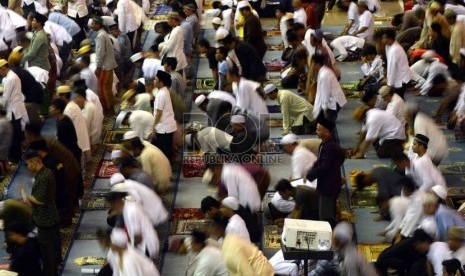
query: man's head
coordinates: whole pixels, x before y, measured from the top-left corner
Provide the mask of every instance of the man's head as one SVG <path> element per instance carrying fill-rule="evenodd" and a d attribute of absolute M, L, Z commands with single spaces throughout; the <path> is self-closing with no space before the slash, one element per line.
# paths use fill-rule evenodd
<path fill-rule="evenodd" d="M 302 1 L 300 0 L 293 0 L 292 3 L 293 8 L 297 10 L 298 9 L 302 7 Z"/>
<path fill-rule="evenodd" d="M 131 156 L 124 156 L 119 160 L 119 164 L 118 164 L 120 172 L 122 173 L 125 178 L 129 178 L 132 173 L 137 169 L 140 168 L 138 162 Z"/>
<path fill-rule="evenodd" d="M 133 54 L 130 58 L 130 60 L 135 68 L 141 68 L 143 64 L 144 60 L 144 56 L 142 52 L 140 52 Z"/>
<path fill-rule="evenodd" d="M 383 86 L 379 89 L 378 94 L 383 100 L 384 102 L 389 103 L 391 102 L 394 91 L 389 86 L 385 85 L 386 86 Z"/>
<path fill-rule="evenodd" d="M 274 84 L 270 83 L 271 84 L 267 84 L 264 88 L 264 92 L 267 98 L 268 98 L 272 100 L 276 100 L 278 95 L 278 89 Z"/>
<path fill-rule="evenodd" d="M 284 7 L 280 6 L 279 5 L 276 9 L 275 7 L 275 16 L 277 19 L 281 19 L 285 14 L 286 12 Z"/>
<path fill-rule="evenodd" d="M 416 251 L 422 254 L 426 254 L 428 251 L 430 246 L 433 241 L 433 238 L 427 233 L 422 229 L 416 229 L 413 235 L 414 247 Z"/>
<path fill-rule="evenodd" d="M 427 193 L 423 201 L 423 210 L 425 215 L 430 216 L 434 216 L 439 206 L 439 198 L 433 193 Z"/>
<path fill-rule="evenodd" d="M 25 156 L 25 161 L 28 171 L 33 175 L 34 175 L 40 170 L 44 167 L 43 166 L 42 160 L 38 152 L 34 151 L 30 151 L 32 152 L 28 152 Z"/>
<path fill-rule="evenodd" d="M 82 109 L 83 109 L 86 103 L 86 88 L 81 86 L 80 86 L 73 88 L 73 99 L 76 104 Z"/>
<path fill-rule="evenodd" d="M 27 239 L 28 234 L 33 230 L 31 228 L 27 223 L 18 221 L 14 221 L 9 225 L 7 235 L 7 240 L 15 244 L 24 244 Z"/>
<path fill-rule="evenodd" d="M 226 59 L 228 55 L 228 51 L 226 47 L 222 46 L 221 46 L 216 49 L 215 57 L 217 61 L 222 61 Z"/>
<path fill-rule="evenodd" d="M 187 17 L 191 15 L 195 14 L 196 10 L 196 7 L 192 4 L 188 4 L 183 6 L 183 11 L 186 16 Z"/>
<path fill-rule="evenodd" d="M 180 21 L 180 17 L 178 12 L 169 12 L 167 16 L 168 18 L 168 23 L 170 27 L 174 27 L 178 26 Z"/>
<path fill-rule="evenodd" d="M 291 29 L 288 29 L 286 33 L 286 38 L 291 46 L 294 48 L 298 46 L 300 42 L 299 41 L 298 37 L 295 31 Z"/>
<path fill-rule="evenodd" d="M 218 214 L 212 217 L 212 221 L 210 225 L 208 230 L 210 237 L 217 239 L 224 237 L 225 233 L 225 230 L 229 220 L 229 218 L 221 216 L 222 215 Z"/>
<path fill-rule="evenodd" d="M 429 7 L 429 12 L 432 17 L 436 16 L 439 13 L 443 10 L 443 8 L 442 4 L 438 1 L 433 1 Z"/>
<path fill-rule="evenodd" d="M 138 137 L 132 137 L 134 138 L 129 139 L 128 143 L 129 142 L 132 153 L 135 158 L 139 157 L 145 147 L 140 138 Z"/>
<path fill-rule="evenodd" d="M 201 110 L 204 112 L 206 112 L 209 100 L 208 99 L 206 95 L 202 94 L 195 99 L 195 103 L 199 108 Z"/>
<path fill-rule="evenodd" d="M 206 245 L 207 235 L 203 232 L 199 232 L 201 231 L 194 230 L 191 235 L 192 240 L 191 241 L 191 247 L 193 252 L 198 253 L 204 248 L 205 248 L 207 244 Z"/>
<path fill-rule="evenodd" d="M 159 70 L 158 69 L 154 83 L 155 87 L 159 89 L 165 87 L 169 88 L 171 85 L 172 81 L 171 80 L 171 76 L 169 73 Z"/>
<path fill-rule="evenodd" d="M 229 218 L 235 215 L 236 211 L 238 211 L 240 207 L 239 200 L 238 202 L 237 198 L 230 196 L 228 196 L 221 201 L 221 204 L 220 211 L 222 215 Z"/>
<path fill-rule="evenodd" d="M 114 24 L 110 26 L 109 27 L 110 32 L 113 37 L 118 38 L 121 33 L 121 31 L 119 29 L 118 24 Z"/>
<path fill-rule="evenodd" d="M 198 45 L 198 49 L 201 54 L 206 54 L 210 48 L 210 44 L 207 39 L 203 39 L 201 40 L 197 43 Z"/>
<path fill-rule="evenodd" d="M 454 258 L 449 260 L 445 260 L 442 262 L 443 268 L 443 276 L 456 276 L 458 271 L 461 266 L 461 262 L 458 259 Z"/>
<path fill-rule="evenodd" d="M 299 22 L 295 22 L 292 26 L 292 30 L 297 36 L 300 41 L 304 38 L 306 30 L 305 26 L 301 23 Z"/>
<path fill-rule="evenodd" d="M 35 124 L 28 123 L 25 127 L 25 140 L 27 144 L 29 144 L 33 141 L 35 141 L 39 139 L 41 139 L 41 130 L 42 126 L 39 124 Z"/>
<path fill-rule="evenodd" d="M 430 26 L 429 32 L 430 36 L 434 39 L 438 37 L 442 36 L 442 32 L 441 25 L 438 23 L 437 22 L 433 22 Z"/>
<path fill-rule="evenodd" d="M 382 37 L 382 43 L 385 45 L 391 45 L 395 42 L 396 34 L 395 30 L 391 29 L 388 29 L 384 31 Z"/>
<path fill-rule="evenodd" d="M 461 248 L 462 247 L 465 240 L 465 231 L 462 227 L 456 226 L 451 226 L 447 231 L 447 243 L 451 251 L 455 252 Z"/>
<path fill-rule="evenodd" d="M 344 249 L 344 248 L 352 243 L 353 235 L 353 231 L 352 227 L 349 223 L 345 222 L 339 222 L 333 230 L 333 234 L 332 243 L 334 247 L 337 251 L 340 251 Z"/>
<path fill-rule="evenodd" d="M 154 28 L 156 33 L 163 36 L 169 33 L 170 27 L 168 23 L 169 22 L 163 21 L 155 24 Z"/>
<path fill-rule="evenodd" d="M 296 135 L 292 133 L 285 135 L 281 140 L 281 142 L 280 142 L 283 147 L 284 152 L 288 153 L 286 154 L 292 155 L 295 149 L 298 145 L 298 139 L 297 135 Z"/>
<path fill-rule="evenodd" d="M 372 177 L 372 175 L 368 172 L 360 172 L 355 176 L 354 180 L 358 191 L 362 191 L 365 187 L 368 187 L 372 185 L 375 181 Z"/>
<path fill-rule="evenodd" d="M 48 19 L 47 17 L 39 13 L 36 13 L 32 15 L 32 28 L 37 31 L 40 30 L 42 30 L 45 24 L 45 23 Z"/>
<path fill-rule="evenodd" d="M 425 17 L 425 10 L 423 8 L 419 7 L 418 7 L 414 9 L 414 13 L 415 17 L 419 20 L 422 20 L 423 21 Z"/>
<path fill-rule="evenodd" d="M 282 179 L 276 184 L 275 188 L 276 192 L 278 192 L 283 199 L 288 200 L 294 195 L 294 188 L 291 184 L 289 180 L 285 179 Z"/>
<path fill-rule="evenodd" d="M 165 59 L 164 57 L 163 67 L 164 65 L 164 70 L 169 73 L 175 71 L 177 66 L 177 62 L 176 58 L 172 57 L 166 57 Z"/>
<path fill-rule="evenodd" d="M 103 19 L 99 16 L 95 16 L 92 20 L 91 25 L 92 26 L 90 26 L 93 31 L 98 31 L 104 27 L 104 23 Z"/>
<path fill-rule="evenodd" d="M 43 139 L 41 139 L 30 143 L 30 149 L 37 152 L 41 158 L 44 158 L 48 153 L 48 148 L 45 140 Z"/>
<path fill-rule="evenodd" d="M 251 8 L 248 3 L 248 1 L 242 1 L 238 3 L 238 8 L 240 12 L 240 14 L 246 18 L 249 17 L 252 13 Z M 243 3 L 245 4 L 242 4 Z"/>
<path fill-rule="evenodd" d="M 228 83 L 239 82 L 239 81 L 241 77 L 239 73 L 239 69 L 238 68 L 234 63 L 233 66 L 228 66 L 228 70 L 227 79 Z"/>
<path fill-rule="evenodd" d="M 203 198 L 201 202 L 201 209 L 206 219 L 211 218 L 218 214 L 219 214 L 220 210 L 221 203 L 217 200 L 211 196 L 206 196 L 208 197 Z"/>
<path fill-rule="evenodd" d="M 429 140 L 429 138 L 422 134 L 416 134 L 413 141 L 413 145 L 412 148 L 414 153 L 416 153 L 421 156 L 427 151 Z"/>
<path fill-rule="evenodd" d="M 364 13 L 367 9 L 368 11 L 368 7 L 366 2 L 362 0 L 359 0 L 357 3 L 358 11 L 360 15 Z"/>
<path fill-rule="evenodd" d="M 63 100 L 66 104 L 67 103 L 70 101 L 71 97 L 71 87 L 67 85 L 61 85 L 56 89 L 56 93 L 58 98 Z"/>
<path fill-rule="evenodd" d="M 244 124 L 246 123 L 246 120 L 244 116 L 240 115 L 234 115 L 232 116 L 231 117 L 231 125 L 232 131 L 233 133 L 237 133 L 241 132 L 245 130 Z"/>
<path fill-rule="evenodd" d="M 311 59 L 313 64 L 314 72 L 314 74 L 317 74 L 321 68 L 325 63 L 325 56 L 324 56 L 320 54 L 314 54 Z"/>
<path fill-rule="evenodd" d="M 368 92 L 370 93 L 365 93 L 361 100 L 365 105 L 360 109 L 356 109 L 354 112 L 354 118 L 358 117 L 357 116 L 357 112 L 363 111 L 365 113 L 361 114 L 362 116 L 357 120 L 361 120 L 365 119 L 365 117 L 366 113 L 369 109 L 374 108 L 375 104 L 376 104 L 377 98 L 376 94 L 372 93 Z"/>
<path fill-rule="evenodd" d="M 318 119 L 317 124 L 316 133 L 319 138 L 323 140 L 327 139 L 331 136 L 334 129 L 335 125 L 333 122 L 329 121 L 323 117 L 322 117 Z"/>
<path fill-rule="evenodd" d="M 373 61 L 375 58 L 377 54 L 377 51 L 375 46 L 371 44 L 367 44 L 363 47 L 361 55 L 363 60 L 369 61 Z"/>
<path fill-rule="evenodd" d="M 120 214 L 123 210 L 125 202 L 124 200 L 125 198 L 128 194 L 126 192 L 122 192 L 112 191 L 107 194 L 106 195 L 106 200 L 110 205 L 111 206 L 110 208 L 112 212 L 116 214 Z"/>

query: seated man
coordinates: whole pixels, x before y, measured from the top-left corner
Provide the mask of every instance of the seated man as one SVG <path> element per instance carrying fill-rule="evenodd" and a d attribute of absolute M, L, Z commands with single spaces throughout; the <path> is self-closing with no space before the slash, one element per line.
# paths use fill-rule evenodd
<path fill-rule="evenodd" d="M 364 74 L 364 78 L 360 81 L 359 85 L 359 89 L 363 89 L 367 93 L 376 93 L 381 85 L 381 83 L 384 78 L 384 74 L 383 61 L 381 57 L 377 52 L 376 47 L 370 44 L 368 44 L 363 47 L 361 55 L 362 57 L 362 63 L 363 63 L 361 68 Z"/>
<path fill-rule="evenodd" d="M 347 59 L 347 61 L 358 60 L 361 50 L 365 43 L 365 39 L 354 36 L 346 35 L 348 36 L 342 36 L 338 37 L 331 42 L 330 45 L 333 49 L 333 53 L 338 61 L 343 61 Z"/>
<path fill-rule="evenodd" d="M 288 216 L 297 219 L 301 219 L 318 220 L 319 216 L 318 209 L 318 203 L 316 189 L 304 185 L 300 185 L 293 187 L 289 181 L 285 179 L 281 179 L 275 187 L 276 192 L 271 200 L 269 207 L 271 207 L 270 211 L 273 218 L 274 219 L 284 218 Z"/>

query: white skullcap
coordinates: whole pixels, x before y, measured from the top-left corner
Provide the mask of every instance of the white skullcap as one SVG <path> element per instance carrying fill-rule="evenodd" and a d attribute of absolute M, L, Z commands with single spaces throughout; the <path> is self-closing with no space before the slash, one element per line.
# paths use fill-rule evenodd
<path fill-rule="evenodd" d="M 445 187 L 441 185 L 436 185 L 431 188 L 431 191 L 443 200 L 446 200 L 448 192 L 447 191 Z"/>
<path fill-rule="evenodd" d="M 118 158 L 122 157 L 122 155 L 123 151 L 121 150 L 113 150 L 111 153 L 111 160 L 114 160 Z"/>
<path fill-rule="evenodd" d="M 424 52 L 421 57 L 423 59 L 431 59 L 435 57 L 435 52 L 433 50 L 429 50 L 425 52 Z"/>
<path fill-rule="evenodd" d="M 199 95 L 195 100 L 195 104 L 198 106 L 204 102 L 207 97 L 203 94 Z"/>
<path fill-rule="evenodd" d="M 464 56 L 465 56 L 465 48 L 461 48 L 460 50 L 460 54 Z"/>
<path fill-rule="evenodd" d="M 249 7 L 249 5 L 248 1 L 244 0 L 242 1 L 241 1 L 237 3 L 237 10 L 241 10 L 240 9 L 245 7 Z"/>
<path fill-rule="evenodd" d="M 126 131 L 128 132 L 124 133 L 123 138 L 123 140 L 128 140 L 138 137 L 137 133 L 134 131 Z"/>
<path fill-rule="evenodd" d="M 298 139 L 297 135 L 296 135 L 292 133 L 285 135 L 281 140 L 280 144 L 285 145 L 290 145 L 295 143 L 299 140 Z"/>
<path fill-rule="evenodd" d="M 185 142 L 185 146 L 186 144 L 187 146 L 190 147 L 192 146 L 192 134 L 188 134 L 186 135 L 185 136 L 185 140 L 184 138 Z"/>
<path fill-rule="evenodd" d="M 112 233 L 111 231 L 110 239 L 112 244 L 118 247 L 126 247 L 128 243 L 128 237 L 126 233 L 123 229 L 119 228 L 113 228 Z"/>
<path fill-rule="evenodd" d="M 221 25 L 222 25 L 222 20 L 218 17 L 214 17 L 212 20 L 212 24 Z"/>
<path fill-rule="evenodd" d="M 111 186 L 110 191 L 110 192 L 121 193 L 126 193 L 128 192 L 126 186 L 123 181 L 123 183 L 118 183 L 114 185 Z"/>
<path fill-rule="evenodd" d="M 125 179 L 125 177 L 120 173 L 117 173 L 113 174 L 110 178 L 110 182 L 111 186 L 112 186 L 119 183 L 124 183 Z"/>
<path fill-rule="evenodd" d="M 352 227 L 349 223 L 345 222 L 339 222 L 333 230 L 335 239 L 336 239 L 343 244 L 347 244 L 351 242 L 353 237 L 353 231 Z"/>
<path fill-rule="evenodd" d="M 221 203 L 223 205 L 226 207 L 235 211 L 239 209 L 240 205 L 238 200 L 235 197 L 229 196 L 225 198 L 224 198 Z"/>
<path fill-rule="evenodd" d="M 228 36 L 229 35 L 229 31 L 226 29 L 222 27 L 219 27 L 216 32 L 215 37 L 216 40 L 221 40 Z"/>
<path fill-rule="evenodd" d="M 132 63 L 133 61 L 133 63 L 138 61 L 142 59 L 143 57 L 142 53 L 140 52 L 138 53 L 137 53 L 131 56 L 130 59 Z"/>
<path fill-rule="evenodd" d="M 268 94 L 278 89 L 277 88 L 274 84 L 269 83 L 271 84 L 267 84 L 264 88 L 265 95 L 266 94 Z"/>
<path fill-rule="evenodd" d="M 231 117 L 231 121 L 229 122 L 233 123 L 244 124 L 246 121 L 244 116 L 240 115 L 234 115 L 232 116 Z"/>
<path fill-rule="evenodd" d="M 430 237 L 434 239 L 436 237 L 437 229 L 437 225 L 435 221 L 434 216 L 426 216 L 428 217 L 423 218 L 418 228 L 424 230 Z"/>
<path fill-rule="evenodd" d="M 59 4 L 58 4 L 54 6 L 53 9 L 55 11 L 62 11 L 63 9 L 63 5 Z"/>

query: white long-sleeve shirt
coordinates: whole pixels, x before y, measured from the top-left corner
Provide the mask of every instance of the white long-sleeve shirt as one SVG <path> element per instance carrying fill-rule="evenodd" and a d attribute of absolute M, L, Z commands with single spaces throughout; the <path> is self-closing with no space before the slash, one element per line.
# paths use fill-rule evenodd
<path fill-rule="evenodd" d="M 103 114 L 98 114 L 97 109 L 94 103 L 89 101 L 86 101 L 86 102 L 83 109 L 82 110 L 83 115 L 86 121 L 86 125 L 88 130 L 90 142 L 92 146 L 100 143 L 101 141 L 102 128 L 103 120 Z"/>
<path fill-rule="evenodd" d="M 290 198 L 290 199 L 287 200 L 283 198 L 282 197 L 279 193 L 280 192 L 275 192 L 271 200 L 271 202 L 276 209 L 280 212 L 285 213 L 291 213 L 294 209 L 296 204 L 294 200 Z"/>
<path fill-rule="evenodd" d="M 222 255 L 221 249 L 213 246 L 206 246 L 195 256 L 194 261 L 196 265 L 195 269 L 192 274 L 186 276 L 228 276 L 229 274 L 224 262 Z"/>
<path fill-rule="evenodd" d="M 152 276 L 160 276 L 159 272 L 152 260 L 145 256 L 145 254 L 140 252 L 132 247 L 133 246 L 128 246 L 124 252 L 122 256 L 122 262 L 117 254 L 119 253 L 114 253 L 110 250 L 108 254 L 107 259 L 111 267 L 113 272 L 113 276 Z"/>
<path fill-rule="evenodd" d="M 184 53 L 184 46 L 183 31 L 180 26 L 175 26 L 171 31 L 171 32 L 164 37 L 164 42 L 159 46 L 163 45 L 160 53 L 160 57 L 175 57 L 178 63 L 176 69 L 176 71 L 183 69 L 187 66 L 187 62 L 186 57 Z"/>
<path fill-rule="evenodd" d="M 77 18 L 79 15 L 79 18 L 82 18 L 88 15 L 88 10 L 86 0 L 77 0 L 73 1 L 68 1 L 67 12 L 68 16 L 72 18 Z"/>
<path fill-rule="evenodd" d="M 400 88 L 411 80 L 412 76 L 409 65 L 407 56 L 404 50 L 400 44 L 395 42 L 390 46 L 386 46 L 387 68 L 387 85 L 394 88 Z"/>
<path fill-rule="evenodd" d="M 236 105 L 242 109 L 254 112 L 256 114 L 268 114 L 268 110 L 265 102 L 263 98 L 259 94 L 256 90 L 260 87 L 260 83 L 246 79 L 241 76 L 239 83 L 233 82 L 232 86 L 234 95 L 236 96 Z"/>
<path fill-rule="evenodd" d="M 361 67 L 362 70 L 365 76 L 371 76 L 377 80 L 375 81 L 378 81 L 384 77 L 384 74 L 383 61 L 379 55 L 378 54 L 372 62 L 370 62 L 364 63 Z"/>
<path fill-rule="evenodd" d="M 24 102 L 24 97 L 22 93 L 21 82 L 18 76 L 11 70 L 9 71 L 2 81 L 4 90 L 2 96 L 1 94 L 0 100 L 7 114 L 7 119 L 12 120 L 14 115 L 15 121 L 24 117 L 27 118 L 27 113 L 26 108 Z"/>
<path fill-rule="evenodd" d="M 354 33 L 358 30 L 359 24 L 359 16 L 357 4 L 355 2 L 351 1 L 349 6 L 347 16 L 348 14 L 348 23 L 353 22 L 350 29 L 348 30 L 348 34 L 350 34 L 350 35 Z"/>
<path fill-rule="evenodd" d="M 438 75 L 442 74 L 443 75 L 447 78 L 449 78 L 448 67 L 448 66 L 437 60 L 435 61 L 429 65 L 428 69 L 427 78 L 426 80 L 421 87 L 420 94 L 422 95 L 426 95 L 433 86 L 433 78 L 434 78 Z"/>
<path fill-rule="evenodd" d="M 416 155 L 411 160 L 411 169 L 406 172 L 407 175 L 411 175 L 415 183 L 419 188 L 422 192 L 428 192 L 433 186 L 437 185 L 441 185 L 446 187 L 446 183 L 444 177 L 437 167 L 433 163 L 427 153 L 420 157 Z"/>
<path fill-rule="evenodd" d="M 406 120 L 404 112 L 404 102 L 402 98 L 396 93 L 394 93 L 390 102 L 387 104 L 386 111 L 393 115 L 400 121 L 403 126 L 405 126 L 406 122 Z"/>
<path fill-rule="evenodd" d="M 142 110 L 133 110 L 128 120 L 130 126 L 133 131 L 137 133 L 138 137 L 142 140 L 144 140 L 148 139 L 153 130 L 153 126 L 155 121 L 155 118 L 151 112 L 149 112 Z"/>
<path fill-rule="evenodd" d="M 427 257 L 433 267 L 435 275 L 443 275 L 443 267 L 442 262 L 446 260 L 449 260 L 453 258 L 452 253 L 447 243 L 445 242 L 433 242 L 430 246 L 427 255 Z"/>
<path fill-rule="evenodd" d="M 224 164 L 222 169 L 221 180 L 226 187 L 228 192 L 228 196 L 232 196 L 238 199 L 239 203 L 244 207 L 249 207 L 251 212 L 255 213 L 259 211 L 261 206 L 261 200 L 257 185 L 255 181 L 252 177 L 248 172 L 248 171 L 239 165 L 233 164 Z"/>
<path fill-rule="evenodd" d="M 90 150 L 90 140 L 87 127 L 86 121 L 78 105 L 73 101 L 67 103 L 63 114 L 69 117 L 72 121 L 76 131 L 78 141 L 78 145 L 83 152 Z"/>
<path fill-rule="evenodd" d="M 138 29 L 140 24 L 140 22 L 138 25 L 136 14 L 137 11 L 135 10 L 133 5 L 131 4 L 132 0 L 120 0 L 117 4 L 117 8 L 115 12 L 115 13 L 118 17 L 118 25 L 121 32 L 126 33 L 132 32 Z"/>
<path fill-rule="evenodd" d="M 321 111 L 332 110 L 337 110 L 337 104 L 342 108 L 347 102 L 347 101 L 340 85 L 334 73 L 331 69 L 326 66 L 322 66 L 318 73 L 317 84 L 317 92 L 313 112 L 313 117 L 317 118 Z"/>
<path fill-rule="evenodd" d="M 55 23 L 47 20 L 44 26 L 44 30 L 49 36 L 52 42 L 56 45 L 60 47 L 65 43 L 71 43 L 73 39 L 72 37 L 65 28 Z"/>
<path fill-rule="evenodd" d="M 367 10 L 359 16 L 359 23 L 358 30 L 359 30 L 365 27 L 367 28 L 364 32 L 357 34 L 357 37 L 362 38 L 368 43 L 371 43 L 373 39 L 374 27 L 374 21 L 373 14 L 369 11 Z"/>
<path fill-rule="evenodd" d="M 213 127 L 207 127 L 197 132 L 197 140 L 203 152 L 216 153 L 218 149 L 223 149 L 221 150 L 229 151 L 231 142 L 233 138 L 233 136 L 217 128 Z"/>
<path fill-rule="evenodd" d="M 94 72 L 88 67 L 84 68 L 80 71 L 80 78 L 85 80 L 86 85 L 90 91 L 94 93 L 97 97 L 98 98 L 97 94 L 99 93 L 98 85 L 98 81 L 96 77 Z M 95 101 L 92 100 L 93 103 L 97 105 Z M 100 103 L 100 99 L 98 102 Z"/>
<path fill-rule="evenodd" d="M 155 79 L 158 70 L 164 71 L 164 69 L 161 63 L 161 61 L 160 59 L 152 58 L 145 58 L 142 66 L 142 70 L 144 78 L 151 79 Z"/>
<path fill-rule="evenodd" d="M 427 152 L 433 161 L 437 162 L 441 160 L 447 156 L 448 152 L 448 148 L 447 141 L 443 133 L 431 117 L 419 111 L 415 118 L 414 125 L 414 134 L 422 134 L 429 138 L 429 140 Z"/>
<path fill-rule="evenodd" d="M 465 115 L 465 85 L 462 85 L 461 88 L 461 92 L 457 101 L 457 103 L 454 109 L 455 112 L 457 116 L 461 116 Z"/>
<path fill-rule="evenodd" d="M 300 8 L 294 12 L 293 16 L 294 22 L 298 22 L 304 25 L 304 27 L 306 27 L 307 19 L 307 15 L 304 8 L 302 7 Z"/>
<path fill-rule="evenodd" d="M 230 218 L 225 230 L 225 235 L 231 234 L 235 234 L 239 236 L 243 239 L 249 242 L 250 242 L 250 236 L 245 223 L 243 219 L 237 214 L 235 214 Z"/>
<path fill-rule="evenodd" d="M 293 153 L 292 154 L 292 178 L 295 179 L 305 178 L 310 168 L 312 168 L 314 163 L 316 162 L 317 158 L 311 151 L 304 147 L 299 145 L 295 148 Z"/>

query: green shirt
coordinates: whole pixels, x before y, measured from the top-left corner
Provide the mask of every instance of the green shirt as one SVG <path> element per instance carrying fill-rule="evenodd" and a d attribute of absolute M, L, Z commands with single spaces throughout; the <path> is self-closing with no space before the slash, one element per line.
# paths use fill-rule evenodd
<path fill-rule="evenodd" d="M 300 96 L 290 91 L 286 90 L 278 90 L 277 101 L 281 107 L 281 111 L 283 115 L 283 128 L 285 132 L 290 132 L 290 128 L 292 125 L 297 126 L 301 126 L 303 123 L 303 117 L 305 116 L 309 121 L 313 121 L 312 111 L 313 113 L 313 107 L 307 100 Z"/>
<path fill-rule="evenodd" d="M 37 227 L 49 227 L 53 226 L 57 224 L 59 220 L 58 213 L 55 202 L 56 188 L 55 180 L 53 174 L 51 170 L 44 167 L 36 173 L 34 177 L 34 183 L 31 194 L 35 199 L 43 204 L 40 205 L 36 204 L 32 204 L 32 215 L 33 221 Z"/>
<path fill-rule="evenodd" d="M 49 71 L 51 67 L 49 61 L 49 43 L 47 35 L 44 30 L 39 30 L 41 31 L 36 32 L 33 37 L 30 45 L 25 51 L 25 53 L 22 59 L 22 63 L 28 61 L 29 67 L 36 66 L 41 68 L 47 71 Z"/>

